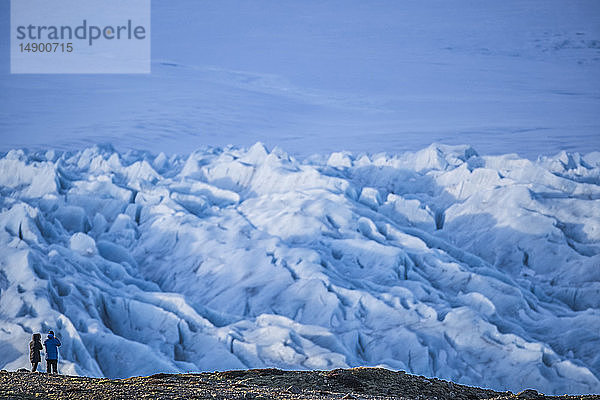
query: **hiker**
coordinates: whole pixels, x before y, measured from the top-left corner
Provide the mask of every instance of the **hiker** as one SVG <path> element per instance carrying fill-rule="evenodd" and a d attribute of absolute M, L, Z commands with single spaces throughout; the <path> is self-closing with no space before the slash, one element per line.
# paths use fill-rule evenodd
<path fill-rule="evenodd" d="M 58 373 L 57 369 L 58 357 L 58 348 L 61 344 L 60 340 L 54 336 L 54 332 L 49 330 L 48 337 L 44 342 L 44 346 L 46 350 L 47 373 L 52 373 L 53 368 L 54 373 Z"/>
<path fill-rule="evenodd" d="M 43 349 L 41 341 L 41 333 L 33 333 L 33 340 L 29 343 L 30 353 L 30 361 L 32 365 L 32 372 L 36 372 L 38 364 L 41 360 L 41 356 L 40 351 Z"/>

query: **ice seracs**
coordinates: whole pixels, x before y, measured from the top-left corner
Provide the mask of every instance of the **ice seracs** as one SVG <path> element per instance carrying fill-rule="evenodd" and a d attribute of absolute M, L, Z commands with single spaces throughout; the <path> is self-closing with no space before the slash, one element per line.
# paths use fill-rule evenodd
<path fill-rule="evenodd" d="M 416 153 L 360 155 L 345 152 L 297 160 L 278 149 L 270 151 L 260 143 L 248 148 L 207 148 L 182 157 L 140 152 L 120 153 L 109 147 L 94 147 L 75 153 L 11 151 L 0 157 L 0 319 L 2 327 L 0 367 L 14 369 L 27 365 L 26 345 L 32 332 L 54 330 L 62 340 L 60 369 L 67 373 L 114 377 L 167 372 L 263 367 L 324 369 L 363 365 L 375 365 L 515 392 L 529 386 L 546 393 L 587 393 L 600 391 L 600 209 L 600 158 L 597 153 L 582 155 L 565 152 L 533 162 L 514 155 L 484 156 L 469 146 L 433 145 Z"/>

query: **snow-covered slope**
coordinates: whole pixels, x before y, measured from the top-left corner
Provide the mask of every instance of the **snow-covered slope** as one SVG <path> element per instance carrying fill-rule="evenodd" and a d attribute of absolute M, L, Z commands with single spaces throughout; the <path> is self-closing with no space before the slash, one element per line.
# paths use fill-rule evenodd
<path fill-rule="evenodd" d="M 269 151 L 259 143 L 248 149 L 208 148 L 185 157 L 139 152 L 120 153 L 103 146 L 74 153 L 9 151 L 0 158 L 0 367 L 12 369 L 28 366 L 27 346 L 31 333 L 53 328 L 62 340 L 62 372 L 117 377 L 165 371 L 189 371 L 272 366 L 283 368 L 328 368 L 363 365 L 376 365 L 501 389 L 532 387 L 547 393 L 600 393 L 600 154 L 561 154 L 533 162 L 513 155 L 479 156 L 472 147 L 433 145 L 421 151 L 392 156 L 339 153 L 298 161 L 277 149 Z"/>
<path fill-rule="evenodd" d="M 16 148 L 78 150 L 100 143 L 110 142 L 119 150 L 146 150 L 170 154 L 185 153 L 202 145 L 225 146 L 230 144 L 250 146 L 258 140 L 270 147 L 280 146 L 295 156 L 344 150 L 369 153 L 416 151 L 434 142 L 449 144 L 469 143 L 484 154 L 514 153 L 535 160 L 539 154 L 550 155 L 562 150 L 586 152 L 600 149 L 600 1 L 579 0 L 423 1 L 378 0 L 375 4 L 364 0 L 244 1 L 152 0 L 152 73 L 148 75 L 21 75 L 9 73 L 9 1 L 0 1 L 0 89 L 0 152 Z"/>

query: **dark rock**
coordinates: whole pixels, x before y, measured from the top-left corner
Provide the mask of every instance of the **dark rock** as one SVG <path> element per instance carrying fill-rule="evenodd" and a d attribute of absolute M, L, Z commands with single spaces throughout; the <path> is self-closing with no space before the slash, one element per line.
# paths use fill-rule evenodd
<path fill-rule="evenodd" d="M 302 390 L 298 387 L 294 385 L 287 387 L 287 391 L 293 394 L 298 394 L 302 392 Z"/>
<path fill-rule="evenodd" d="M 172 375 L 164 373 L 156 373 L 158 374 L 151 375 L 150 378 L 159 379 L 163 379 L 168 378 Z"/>
<path fill-rule="evenodd" d="M 517 396 L 520 399 L 541 399 L 545 398 L 543 394 L 539 394 L 536 390 L 531 389 L 527 389 L 523 391 L 518 393 Z"/>
<path fill-rule="evenodd" d="M 231 370 L 233 371 L 228 371 L 220 372 L 219 374 L 223 376 L 224 378 L 231 379 L 242 377 L 246 375 L 247 373 L 246 371 L 242 370 Z"/>
<path fill-rule="evenodd" d="M 363 386 L 359 379 L 353 376 L 350 371 L 340 370 L 334 370 L 329 373 L 328 376 L 330 380 L 335 382 L 338 384 L 350 389 L 353 389 L 359 391 L 363 390 Z"/>
<path fill-rule="evenodd" d="M 282 370 L 273 368 L 267 368 L 265 369 L 257 369 L 253 371 L 255 371 L 257 375 L 266 376 L 274 376 L 283 375 L 286 373 Z"/>

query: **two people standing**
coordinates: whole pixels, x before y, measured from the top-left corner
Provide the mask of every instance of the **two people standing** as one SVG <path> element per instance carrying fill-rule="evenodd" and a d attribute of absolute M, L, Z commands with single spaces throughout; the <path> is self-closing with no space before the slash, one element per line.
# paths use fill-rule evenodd
<path fill-rule="evenodd" d="M 49 331 L 47 339 L 44 342 L 46 357 L 47 367 L 46 371 L 49 373 L 53 372 L 58 373 L 57 369 L 58 359 L 58 349 L 61 345 L 60 340 L 54 336 L 54 331 Z M 38 363 L 41 362 L 41 355 L 40 351 L 42 350 L 41 335 L 40 333 L 33 334 L 33 339 L 30 343 L 30 361 L 32 365 L 32 372 L 36 372 Z"/>

